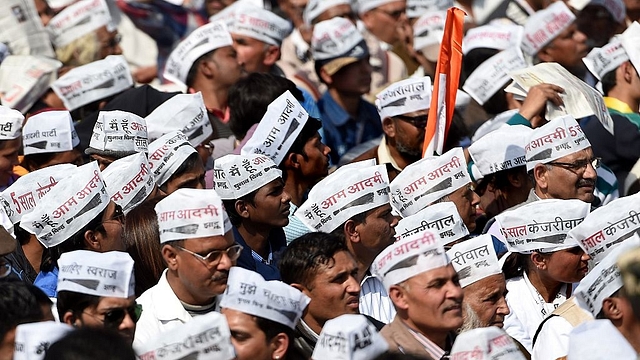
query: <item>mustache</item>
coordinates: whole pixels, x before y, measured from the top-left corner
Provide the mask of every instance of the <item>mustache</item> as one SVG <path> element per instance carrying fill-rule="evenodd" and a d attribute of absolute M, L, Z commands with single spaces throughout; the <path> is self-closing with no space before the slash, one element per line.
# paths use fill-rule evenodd
<path fill-rule="evenodd" d="M 595 187 L 596 180 L 586 179 L 582 179 L 577 183 L 577 187 L 589 186 L 594 187 Z"/>
<path fill-rule="evenodd" d="M 211 278 L 212 281 L 217 282 L 224 280 L 227 280 L 229 273 L 229 271 L 227 270 L 220 270 L 213 276 Z"/>

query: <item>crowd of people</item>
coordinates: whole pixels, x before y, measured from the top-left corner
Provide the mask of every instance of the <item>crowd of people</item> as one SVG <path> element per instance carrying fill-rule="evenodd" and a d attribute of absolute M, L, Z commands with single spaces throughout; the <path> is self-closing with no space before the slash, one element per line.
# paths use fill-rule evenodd
<path fill-rule="evenodd" d="M 263 360 L 272 359 L 485 359 L 489 360 L 638 359 L 640 344 L 640 48 L 640 7 L 631 0 L 542 1 L 530 0 L 3 0 L 0 14 L 0 359 L 76 360 L 165 359 Z M 463 38 L 454 41 L 462 59 L 447 76 L 440 72 L 454 7 L 464 10 Z M 444 125 L 436 112 L 446 91 L 454 91 L 453 117 Z M 430 153 L 429 127 L 444 136 L 440 149 Z M 443 89 L 442 78 L 454 74 L 460 89 Z"/>

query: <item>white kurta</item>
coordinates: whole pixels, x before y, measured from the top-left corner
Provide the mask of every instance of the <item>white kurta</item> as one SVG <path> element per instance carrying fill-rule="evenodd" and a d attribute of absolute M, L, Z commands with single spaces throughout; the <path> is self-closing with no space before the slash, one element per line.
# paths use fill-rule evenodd
<path fill-rule="evenodd" d="M 377 278 L 371 275 L 366 275 L 361 284 L 361 289 L 359 303 L 359 309 L 361 314 L 370 316 L 377 320 L 387 324 L 391 322 L 395 316 L 396 312 L 392 302 L 382 282 Z"/>

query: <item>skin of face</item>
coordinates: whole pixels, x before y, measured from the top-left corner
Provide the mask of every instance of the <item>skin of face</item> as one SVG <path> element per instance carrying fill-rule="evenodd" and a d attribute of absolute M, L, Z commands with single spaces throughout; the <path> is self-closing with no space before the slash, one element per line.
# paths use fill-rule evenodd
<path fill-rule="evenodd" d="M 271 341 L 267 341 L 266 334 L 257 326 L 256 317 L 230 308 L 224 308 L 221 312 L 226 317 L 231 333 L 231 341 L 236 352 L 236 360 L 271 360 L 276 346 Z"/>
<path fill-rule="evenodd" d="M 7 185 L 11 176 L 13 175 L 13 166 L 18 165 L 18 153 L 21 148 L 21 137 L 11 140 L 4 140 L 5 143 L 3 148 L 0 151 L 0 185 Z"/>
<path fill-rule="evenodd" d="M 68 311 L 63 320 L 67 323 L 71 325 L 94 327 L 104 327 L 104 317 L 107 312 L 112 309 L 123 308 L 125 309 L 135 304 L 135 295 L 128 298 L 102 297 L 96 307 L 88 307 L 80 314 L 76 314 L 75 317 Z M 125 316 L 123 320 L 120 324 L 117 329 L 120 334 L 132 344 L 136 326 L 136 324 L 127 312 L 125 312 Z"/>
<path fill-rule="evenodd" d="M 464 288 L 464 302 L 470 306 L 472 310 L 476 313 L 483 326 L 496 326 L 502 328 L 504 325 L 504 317 L 510 313 L 505 297 L 507 292 L 505 279 L 503 274 L 495 274 L 482 279 L 470 284 Z"/>

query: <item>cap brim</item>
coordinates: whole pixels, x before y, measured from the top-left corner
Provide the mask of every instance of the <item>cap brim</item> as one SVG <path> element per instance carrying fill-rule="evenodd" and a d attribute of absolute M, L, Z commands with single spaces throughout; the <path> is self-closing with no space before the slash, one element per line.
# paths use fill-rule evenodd
<path fill-rule="evenodd" d="M 17 243 L 16 241 L 4 227 L 0 226 L 0 255 L 6 255 L 13 252 L 16 249 Z"/>
<path fill-rule="evenodd" d="M 355 57 L 344 57 L 342 58 L 334 59 L 321 67 L 331 76 L 338 72 L 341 69 L 346 66 L 361 60 Z"/>

